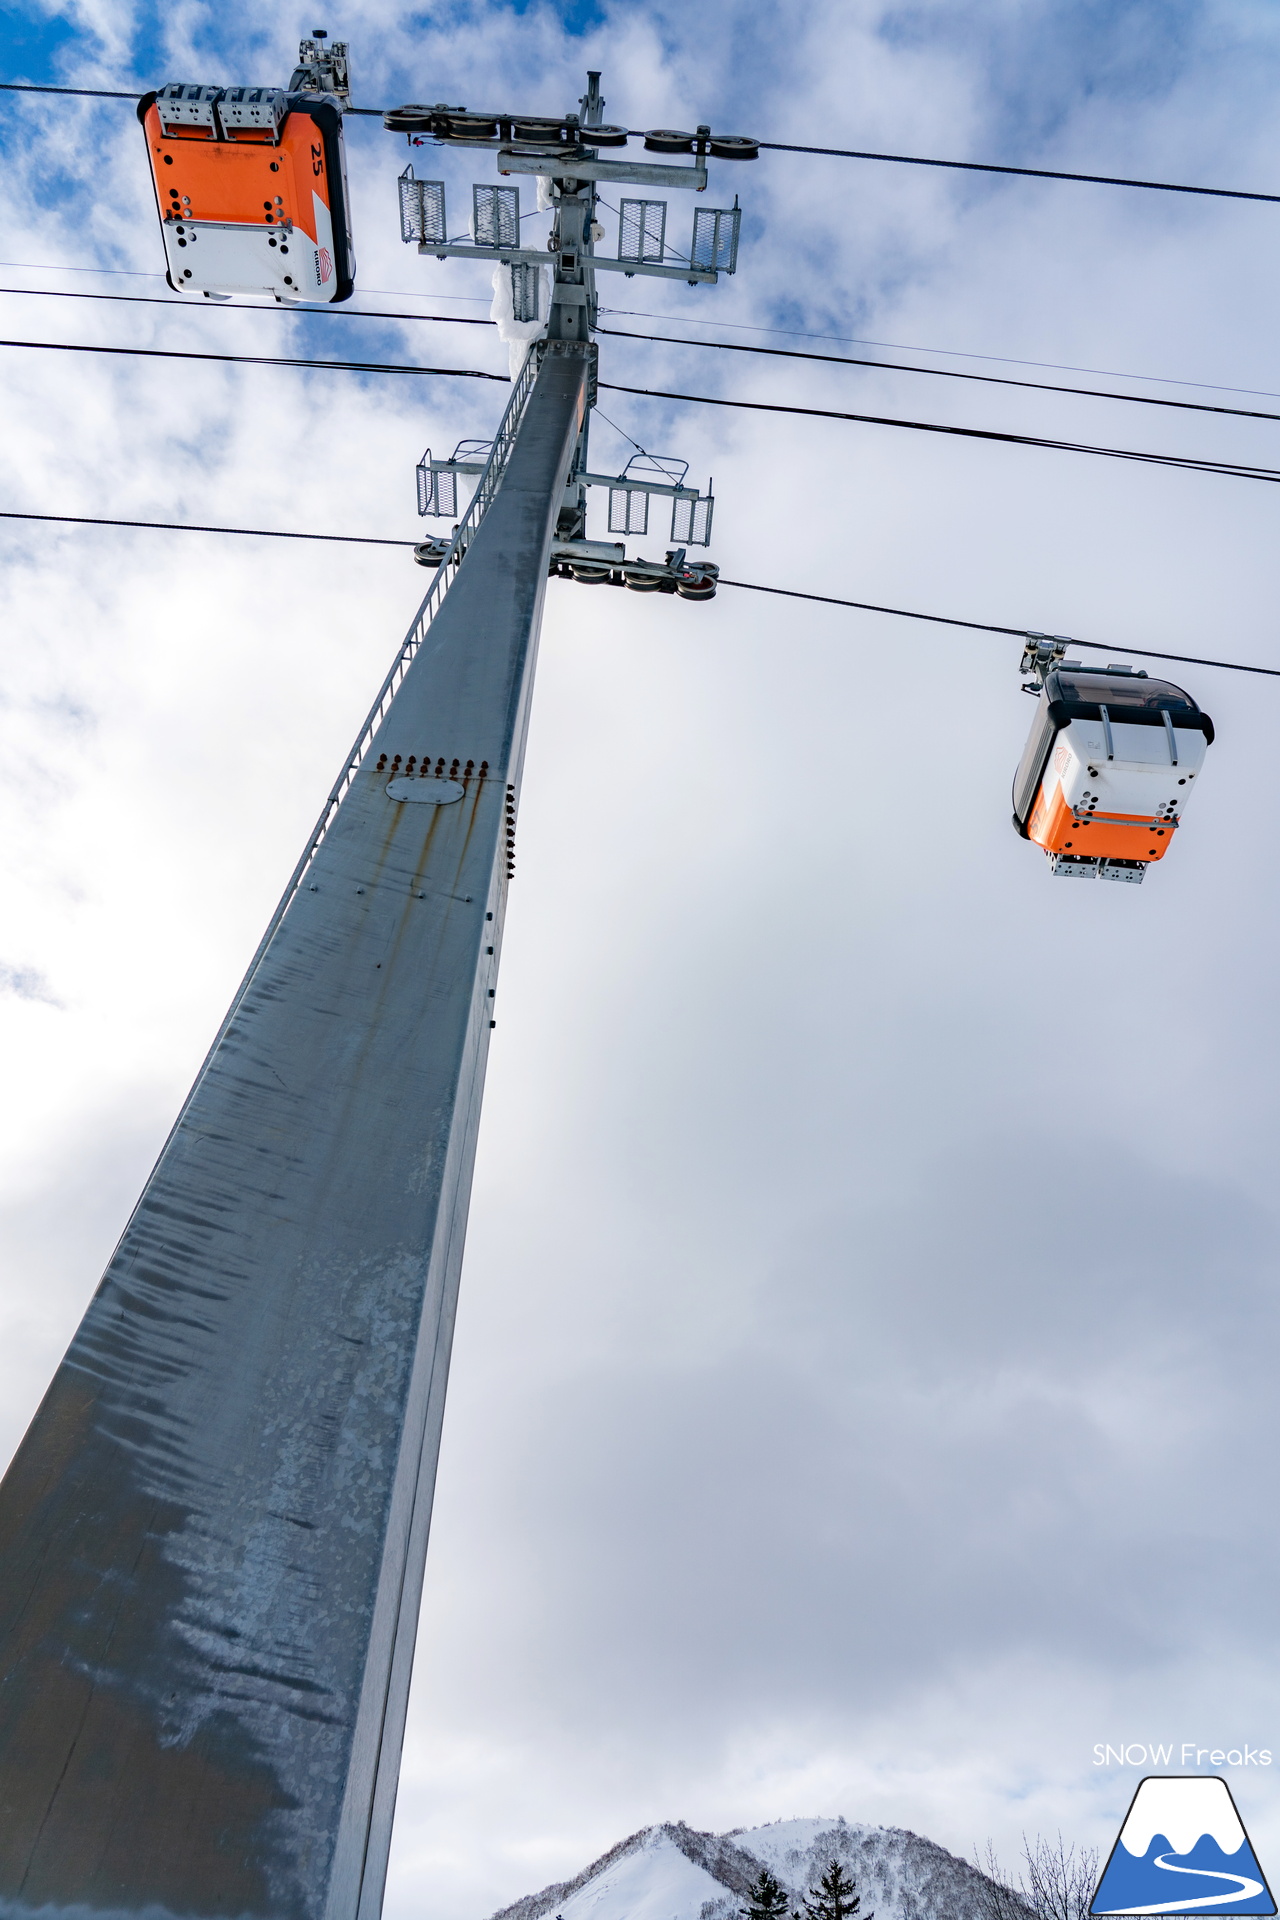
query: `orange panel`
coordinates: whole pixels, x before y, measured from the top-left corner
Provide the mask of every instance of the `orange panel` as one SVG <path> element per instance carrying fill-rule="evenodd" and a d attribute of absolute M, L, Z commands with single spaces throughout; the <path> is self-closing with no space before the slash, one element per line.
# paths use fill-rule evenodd
<path fill-rule="evenodd" d="M 163 136 L 158 109 L 153 103 L 143 119 L 162 218 L 171 211 L 190 220 L 226 221 L 269 228 L 289 220 L 316 245 L 318 239 L 311 194 L 317 193 L 327 207 L 332 207 L 320 130 L 306 112 L 292 112 L 286 117 L 279 145 L 239 140 L 233 142 Z"/>
<path fill-rule="evenodd" d="M 1047 850 L 1085 856 L 1137 860 L 1147 863 L 1162 858 L 1169 847 L 1175 829 L 1154 827 L 1132 815 L 1108 820 L 1075 820 L 1059 786 L 1054 785 L 1049 796 L 1042 785 L 1028 822 L 1028 838 Z"/>

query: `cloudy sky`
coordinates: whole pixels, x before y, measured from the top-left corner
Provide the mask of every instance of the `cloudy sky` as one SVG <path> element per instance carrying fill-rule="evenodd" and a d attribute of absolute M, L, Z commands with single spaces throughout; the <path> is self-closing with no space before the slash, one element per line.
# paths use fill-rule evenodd
<path fill-rule="evenodd" d="M 1275 1626 L 1277 911 L 1273 822 L 1280 688 L 1223 671 L 1183 670 L 1220 736 L 1175 853 L 1141 888 L 1060 886 L 1009 826 L 1009 782 L 1029 720 L 1014 641 L 729 591 L 705 607 L 556 583 L 550 589 L 388 1899 L 391 1919 L 477 1920 L 655 1819 L 719 1828 L 818 1812 L 914 1827 L 959 1852 L 1043 1830 L 1108 1845 L 1141 1769 L 1094 1766 L 1095 1742 L 1271 1748 L 1276 1763 L 1229 1774 L 1264 1863 L 1280 1861 L 1280 1700 Z M 0 1445 L 16 1445 L 92 1290 L 347 745 L 425 587 L 403 552 L 37 526 L 3 522 L 0 990 L 4 1066 Z M 134 89 L 171 79 L 283 82 L 301 32 L 321 24 L 351 41 L 357 100 L 562 111 L 599 66 L 613 120 L 1276 191 L 1280 18 L 1254 1 L 918 0 L 918 4 L 464 4 L 418 12 L 373 0 L 332 11 L 30 0 L 0 7 L 8 77 Z M 899 360 L 1280 411 L 1280 207 L 770 154 L 712 178 L 746 207 L 739 276 L 714 290 L 614 278 L 609 326 L 855 354 L 890 342 Z M 622 432 L 716 480 L 716 558 L 727 576 L 1129 645 L 1280 665 L 1272 485 L 882 429 L 612 397 L 603 404 Z M 495 425 L 500 387 L 33 352 L 1 346 L 0 507 L 413 537 L 415 459 Z M 169 301 L 141 139 L 129 103 L 1 99 L 3 337 L 507 367 L 492 332 L 406 321 L 180 309 Z M 1276 424 L 604 338 L 602 378 L 1280 466 Z M 401 249 L 394 187 L 405 147 L 367 119 L 348 129 L 362 306 L 476 317 L 488 313 L 488 271 Z M 161 306 L 21 296 L 19 288 L 164 296 Z M 450 157 L 453 205 L 490 162 Z M 602 424 L 596 465 L 630 451 Z"/>

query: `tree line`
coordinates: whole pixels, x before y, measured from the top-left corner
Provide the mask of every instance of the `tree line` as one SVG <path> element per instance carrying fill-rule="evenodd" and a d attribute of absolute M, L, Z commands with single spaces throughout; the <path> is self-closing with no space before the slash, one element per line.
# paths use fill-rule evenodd
<path fill-rule="evenodd" d="M 833 1860 L 823 1873 L 817 1887 L 804 1894 L 801 1908 L 790 1914 L 790 1894 L 766 1866 L 746 1895 L 747 1904 L 739 1910 L 739 1920 L 856 1920 L 874 1920 L 874 1913 L 860 1914 L 861 1902 L 853 1881 L 838 1860 Z"/>
<path fill-rule="evenodd" d="M 1023 1859 L 1015 1875 L 1005 1872 L 989 1842 L 984 1858 L 975 1854 L 976 1873 L 970 1920 L 1087 1920 L 1098 1873 L 1097 1850 L 1067 1846 L 1060 1833 L 1054 1842 L 1038 1835 L 1034 1842 L 1023 1839 Z M 790 1895 L 770 1869 L 764 1867 L 738 1911 L 738 1920 L 875 1920 L 874 1913 L 863 1913 L 855 1884 L 840 1862 L 833 1860 L 793 1913 Z"/>

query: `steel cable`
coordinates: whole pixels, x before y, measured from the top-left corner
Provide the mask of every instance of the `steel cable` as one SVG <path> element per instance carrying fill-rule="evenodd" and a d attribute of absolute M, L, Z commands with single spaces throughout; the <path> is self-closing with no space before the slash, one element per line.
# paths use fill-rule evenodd
<path fill-rule="evenodd" d="M 1073 171 L 885 153 L 868 150 L 840 149 L 761 140 L 756 143 L 760 150 L 1022 177 L 1114 186 L 1254 202 L 1280 204 L 1280 194 L 1175 183 Z M 118 90 L 70 87 L 30 83 L 0 83 L 0 90 L 25 93 L 107 98 L 137 101 L 142 93 Z M 345 107 L 344 114 L 382 118 L 384 109 Z M 631 137 L 644 137 L 645 129 L 627 129 Z"/>
<path fill-rule="evenodd" d="M 418 542 L 380 537 L 334 534 L 274 529 L 234 527 L 192 523 L 170 523 L 144 520 L 0 510 L 0 519 L 75 525 L 223 534 L 252 537 L 273 538 L 413 548 Z"/>
<path fill-rule="evenodd" d="M 758 592 L 838 607 L 874 612 L 912 620 L 998 634 L 1023 639 L 1043 636 L 1035 630 L 945 616 L 782 587 L 735 581 L 720 576 L 718 586 Z M 1145 658 L 1211 667 L 1280 678 L 1280 669 L 1134 647 L 1120 641 L 1094 642 L 1064 635 L 1053 635 L 1070 646 L 1097 651 L 1121 652 Z"/>
<path fill-rule="evenodd" d="M 472 369 L 427 367 L 289 356 L 274 356 L 77 343 L 58 343 L 0 339 L 0 348 L 27 349 L 208 362 L 385 375 L 460 377 L 510 384 L 508 374 Z"/>
<path fill-rule="evenodd" d="M 1184 470 L 1280 483 L 1280 470 L 1248 464 L 1101 446 L 1051 438 L 836 410 L 639 388 L 600 381 L 600 390 L 619 391 L 639 397 L 656 398 L 746 410 L 874 425 L 1060 451 L 1069 451 Z"/>
<path fill-rule="evenodd" d="M 74 299 L 116 303 L 161 305 L 174 313 L 189 312 L 211 313 L 233 311 L 295 315 L 300 312 L 345 318 L 362 317 L 398 320 L 420 320 L 452 325 L 493 326 L 489 317 L 482 318 L 418 313 L 407 314 L 342 306 L 299 307 L 291 305 L 268 305 L 230 299 L 211 301 L 206 305 L 182 305 L 172 294 L 148 296 L 108 293 L 77 289 L 33 289 L 0 286 L 0 295 Z"/>
<path fill-rule="evenodd" d="M 419 543 L 410 540 L 274 529 L 237 527 L 0 510 L 0 519 L 61 524 L 164 531 L 191 532 L 411 548 Z M 783 587 L 719 578 L 718 586 L 769 594 L 824 605 L 885 614 L 895 617 L 1018 638 L 1042 637 L 1039 630 L 934 614 Z M 1095 642 L 1068 636 L 1053 636 L 1064 640 L 1068 646 L 1098 651 L 1122 652 L 1145 658 L 1211 667 L 1280 678 L 1280 669 L 1134 647 L 1119 641 Z"/>
<path fill-rule="evenodd" d="M 692 340 L 599 326 L 596 332 L 643 343 L 664 344 L 785 358 L 838 366 L 853 366 L 961 380 L 1078 397 L 1086 397 L 1250 419 L 1280 422 L 1280 413 L 1091 389 L 955 370 L 887 362 L 863 357 L 841 356 L 712 340 Z M 0 295 L 104 301 L 109 303 L 156 304 L 179 312 L 172 296 L 144 296 L 83 291 L 0 287 Z M 494 324 L 487 318 L 445 316 L 425 313 L 408 314 L 382 310 L 321 306 L 305 312 L 344 318 L 371 318 L 488 327 Z M 257 312 L 287 315 L 299 311 L 293 307 L 256 305 L 250 302 L 220 301 L 213 305 L 186 309 L 201 312 Z"/>
<path fill-rule="evenodd" d="M 1251 464 L 1103 446 L 1053 438 L 782 403 L 743 400 L 635 387 L 602 381 L 598 388 L 636 396 L 753 411 L 887 427 L 1005 444 L 1092 455 L 1186 471 L 1280 483 L 1280 470 Z M 480 370 L 284 356 L 273 356 L 75 343 L 58 343 L 0 339 L 0 348 L 85 353 L 381 375 L 469 378 L 508 384 L 508 375 Z"/>
<path fill-rule="evenodd" d="M 1276 391 L 1133 372 L 1031 360 L 1015 357 L 909 345 L 798 330 L 744 326 L 724 320 L 706 321 L 685 315 L 655 314 L 640 310 L 601 308 L 597 311 L 616 317 L 640 317 L 675 325 L 717 325 L 725 329 L 831 341 L 840 344 L 864 344 L 895 351 L 915 351 L 1048 370 L 1077 372 L 1120 380 L 1135 378 L 1154 383 L 1280 399 Z M 450 322 L 454 316 L 402 313 L 336 305 L 270 305 L 221 298 L 208 308 L 191 306 L 194 311 L 226 310 L 349 317 L 370 317 Z M 128 300 L 176 306 L 170 296 L 138 296 L 102 294 L 81 290 L 12 288 L 0 288 L 0 293 L 46 297 Z M 163 275 L 116 268 L 82 268 L 63 263 L 0 262 L 0 268 L 146 277 L 159 280 Z M 675 336 L 636 335 L 600 326 L 595 331 L 643 340 L 667 341 L 671 344 L 725 346 L 739 343 L 707 342 Z M 365 296 L 414 298 L 422 297 L 406 289 L 361 289 Z M 484 304 L 489 297 L 447 296 L 438 291 L 432 296 L 461 304 Z M 849 364 L 883 365 L 905 371 L 947 371 L 852 359 Z M 484 319 L 459 319 L 457 324 L 492 325 L 487 315 Z M 1045 390 L 1086 393 L 1090 391 L 1046 384 Z M 1132 399 L 1137 396 L 1109 394 L 1105 396 Z"/>
<path fill-rule="evenodd" d="M 602 326 L 595 331 L 611 336 L 646 342 L 801 360 L 837 366 L 852 366 L 909 373 L 1081 397 L 1090 397 L 1259 420 L 1280 421 L 1280 413 L 1182 401 L 1160 396 L 1147 396 L 1088 389 L 1002 376 L 993 376 L 959 370 L 891 363 L 869 358 L 831 355 L 793 349 L 783 349 L 711 340 L 691 340 L 668 336 L 643 334 Z"/>

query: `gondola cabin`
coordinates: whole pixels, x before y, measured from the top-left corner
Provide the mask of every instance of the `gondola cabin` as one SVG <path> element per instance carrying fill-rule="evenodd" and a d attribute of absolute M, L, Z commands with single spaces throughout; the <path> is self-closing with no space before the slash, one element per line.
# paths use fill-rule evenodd
<path fill-rule="evenodd" d="M 349 223 L 340 105 L 333 96 L 287 93 L 282 89 L 171 84 L 141 98 L 138 113 L 145 133 L 172 288 L 181 292 L 211 296 L 272 294 L 279 302 L 338 302 L 353 291 L 354 260 Z"/>
<path fill-rule="evenodd" d="M 1188 694 L 1175 685 L 1123 667 L 1098 668 L 1068 661 L 1047 673 L 1013 787 L 1014 825 L 1019 834 L 1044 849 L 1055 875 L 1140 883 L 1148 865 L 1163 858 L 1172 844 L 1215 732 L 1211 721 Z"/>

